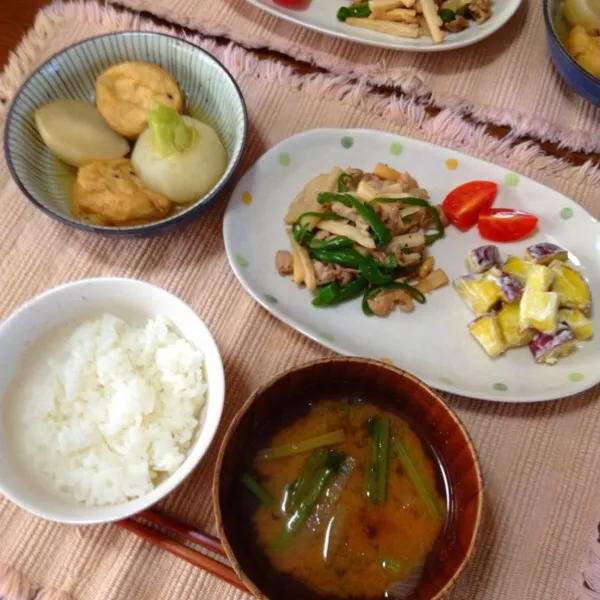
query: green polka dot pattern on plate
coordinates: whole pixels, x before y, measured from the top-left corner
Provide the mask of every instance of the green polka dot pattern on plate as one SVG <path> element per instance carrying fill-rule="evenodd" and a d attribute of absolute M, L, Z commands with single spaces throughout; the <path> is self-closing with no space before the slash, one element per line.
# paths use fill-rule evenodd
<path fill-rule="evenodd" d="M 278 302 L 277 298 L 272 295 L 266 294 L 265 295 L 265 300 L 271 304 L 277 304 Z"/>
<path fill-rule="evenodd" d="M 243 256 L 238 254 L 239 255 L 236 255 L 235 259 L 238 265 L 239 265 L 242 267 L 247 267 L 249 263 L 248 263 L 247 259 Z"/>
<path fill-rule="evenodd" d="M 516 186 L 519 182 L 519 177 L 517 174 L 513 173 L 507 173 L 505 176 L 504 180 L 506 185 L 509 186 Z"/>
<path fill-rule="evenodd" d="M 345 136 L 341 138 L 340 142 L 343 148 L 348 149 L 352 147 L 354 143 L 354 139 L 349 136 Z"/>
<path fill-rule="evenodd" d="M 280 165 L 285 167 L 290 165 L 291 161 L 291 155 L 287 152 L 281 152 L 278 158 Z"/>
<path fill-rule="evenodd" d="M 329 341 L 334 341 L 334 337 L 331 333 L 327 332 L 321 332 L 320 331 L 319 336 Z"/>
<path fill-rule="evenodd" d="M 504 392 L 508 391 L 508 387 L 506 384 L 502 383 L 494 383 L 493 386 L 492 386 L 495 391 Z"/>
<path fill-rule="evenodd" d="M 454 384 L 453 380 L 447 377 L 443 376 L 439 377 L 439 379 L 440 382 L 448 385 L 452 385 Z"/>
<path fill-rule="evenodd" d="M 573 215 L 573 210 L 569 207 L 564 207 L 560 212 L 560 216 L 561 218 L 566 220 L 570 219 Z"/>
<path fill-rule="evenodd" d="M 584 379 L 584 375 L 582 373 L 578 372 L 570 372 L 568 376 L 568 380 L 571 382 L 576 383 L 581 381 Z"/>
<path fill-rule="evenodd" d="M 401 154 L 403 150 L 403 147 L 401 143 L 397 142 L 394 142 L 390 144 L 389 149 L 390 153 L 393 155 L 397 156 Z"/>

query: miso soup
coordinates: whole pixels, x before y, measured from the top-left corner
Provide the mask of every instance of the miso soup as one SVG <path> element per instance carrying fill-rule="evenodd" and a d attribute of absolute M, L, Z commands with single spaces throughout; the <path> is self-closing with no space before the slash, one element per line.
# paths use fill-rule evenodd
<path fill-rule="evenodd" d="M 440 467 L 425 443 L 401 414 L 389 408 L 394 405 L 375 398 L 349 398 L 338 393 L 311 399 L 293 414 L 282 414 L 254 445 L 240 478 L 245 484 L 241 490 L 242 522 L 247 524 L 247 542 L 254 546 L 256 570 L 270 573 L 263 577 L 273 599 L 362 598 L 408 598 L 418 583 L 426 560 L 432 551 L 445 522 L 447 508 Z"/>

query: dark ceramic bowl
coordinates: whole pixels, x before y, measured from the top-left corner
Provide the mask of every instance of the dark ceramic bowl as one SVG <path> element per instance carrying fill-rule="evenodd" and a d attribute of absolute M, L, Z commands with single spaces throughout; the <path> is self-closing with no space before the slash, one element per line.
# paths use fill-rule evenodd
<path fill-rule="evenodd" d="M 562 10 L 562 3 L 558 0 L 543 0 L 543 8 L 548 44 L 552 60 L 557 70 L 570 88 L 578 94 L 596 106 L 600 106 L 600 80 L 583 69 L 566 50 L 559 36 L 558 25 Z"/>
<path fill-rule="evenodd" d="M 25 82 L 15 96 L 8 114 L 4 136 L 4 148 L 8 167 L 12 177 L 25 196 L 38 208 L 50 216 L 68 225 L 92 232 L 125 237 L 167 233 L 194 220 L 219 197 L 238 166 L 245 144 L 247 132 L 247 113 L 241 91 L 228 71 L 212 56 L 193 44 L 169 35 L 147 32 L 121 32 L 91 38 L 64 49 L 38 68 Z M 155 63 L 166 69 L 177 81 L 184 94 L 184 112 L 192 116 L 199 116 L 217 131 L 227 151 L 228 159 L 225 173 L 213 188 L 202 198 L 164 219 L 143 225 L 120 227 L 111 227 L 88 224 L 77 220 L 69 210 L 69 195 L 76 171 L 52 155 L 46 147 L 37 131 L 33 114 L 38 106 L 62 98 L 73 98 L 93 103 L 95 81 L 102 71 L 112 65 L 133 60 Z"/>
<path fill-rule="evenodd" d="M 217 462 L 213 487 L 213 498 L 217 526 L 225 551 L 238 576 L 254 595 L 263 600 L 288 600 L 296 597 L 288 587 L 284 593 L 276 586 L 270 572 L 258 561 L 240 520 L 238 480 L 250 442 L 271 418 L 281 410 L 281 404 L 297 402 L 326 385 L 339 384 L 356 392 L 375 393 L 397 399 L 397 407 L 418 427 L 421 435 L 441 464 L 446 477 L 449 500 L 448 516 L 435 548 L 428 558 L 422 578 L 410 600 L 435 600 L 441 598 L 452 587 L 473 553 L 481 520 L 483 499 L 483 485 L 477 456 L 466 430 L 456 415 L 434 391 L 412 376 L 396 368 L 376 361 L 356 358 L 336 358 L 310 363 L 288 371 L 274 378 L 250 397 L 231 425 L 222 444 Z"/>

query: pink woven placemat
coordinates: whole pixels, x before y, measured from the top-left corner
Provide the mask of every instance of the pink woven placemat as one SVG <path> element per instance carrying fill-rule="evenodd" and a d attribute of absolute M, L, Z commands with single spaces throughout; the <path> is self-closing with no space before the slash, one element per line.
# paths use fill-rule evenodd
<path fill-rule="evenodd" d="M 600 408 L 598 389 L 554 403 L 531 405 L 493 404 L 456 397 L 447 397 L 468 428 L 479 451 L 486 484 L 485 520 L 474 560 L 450 596 L 451 600 L 585 600 L 597 598 L 600 559 L 595 534 L 600 514 Z M 227 265 L 220 233 L 225 197 L 196 223 L 167 237 L 117 241 L 76 231 L 45 217 L 21 196 L 0 159 L 0 317 L 4 317 L 31 296 L 63 281 L 90 276 L 117 275 L 147 279 L 170 290 L 192 306 L 211 329 L 224 359 L 228 392 L 223 421 L 210 453 L 184 485 L 162 502 L 161 509 L 188 523 L 213 531 L 210 485 L 218 445 L 225 428 L 248 395 L 271 376 L 291 366 L 332 354 L 271 317 L 246 295 Z M 192 41 L 217 56 L 235 76 L 245 94 L 250 118 L 250 135 L 240 174 L 274 143 L 301 130 L 320 126 L 377 128 L 447 145 L 498 162 L 565 192 L 599 216 L 600 208 L 593 203 L 598 175 L 589 168 L 574 168 L 540 154 L 536 148 L 526 144 L 513 148 L 468 125 L 448 111 L 429 121 L 422 106 L 408 100 L 390 100 L 376 95 L 366 84 L 349 85 L 331 76 L 298 77 L 275 63 L 260 61 L 237 46 L 224 47 L 196 36 Z M 7 600 L 83 600 L 186 599 L 221 600 L 246 598 L 241 592 L 114 526 L 76 527 L 46 523 L 19 510 L 5 499 L 0 497 L 0 599 Z M 89 36 L 128 29 L 157 30 L 150 22 L 94 4 L 58 4 L 41 13 L 0 77 L 0 127 L 4 124 L 8 102 L 27 72 L 60 48 Z"/>
<path fill-rule="evenodd" d="M 381 49 L 337 39 L 299 27 L 261 11 L 245 0 L 107 0 L 133 9 L 148 11 L 173 23 L 183 25 L 210 36 L 224 36 L 248 48 L 268 48 L 322 67 L 335 74 L 364 77 L 373 83 L 400 87 L 406 92 L 444 107 L 451 107 L 457 113 L 468 112 L 480 121 L 510 126 L 515 136 L 529 136 L 555 142 L 573 150 L 600 151 L 600 112 L 567 88 L 553 68 L 547 48 L 541 0 L 524 0 L 519 11 L 503 28 L 487 39 L 471 47 L 443 53 L 423 54 Z"/>

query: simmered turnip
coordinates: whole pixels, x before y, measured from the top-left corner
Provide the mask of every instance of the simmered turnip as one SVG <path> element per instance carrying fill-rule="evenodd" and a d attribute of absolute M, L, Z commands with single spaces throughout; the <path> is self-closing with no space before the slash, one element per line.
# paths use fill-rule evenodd
<path fill-rule="evenodd" d="M 163 194 L 177 204 L 186 204 L 202 198 L 219 180 L 225 171 L 227 162 L 226 150 L 214 129 L 202 122 L 187 116 L 181 116 L 174 110 L 163 105 L 157 105 L 148 114 L 149 128 L 144 131 L 137 140 L 131 158 L 134 169 L 148 189 Z"/>
<path fill-rule="evenodd" d="M 68 164 L 78 167 L 95 160 L 110 160 L 124 157 L 129 151 L 129 144 L 125 139 L 116 133 L 107 125 L 93 105 L 79 100 L 67 99 L 63 99 L 43 105 L 35 111 L 35 119 L 38 130 L 44 142 L 51 152 Z"/>

